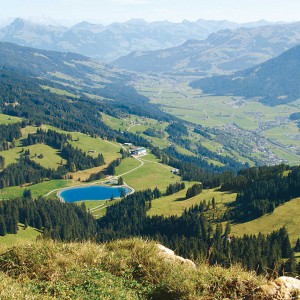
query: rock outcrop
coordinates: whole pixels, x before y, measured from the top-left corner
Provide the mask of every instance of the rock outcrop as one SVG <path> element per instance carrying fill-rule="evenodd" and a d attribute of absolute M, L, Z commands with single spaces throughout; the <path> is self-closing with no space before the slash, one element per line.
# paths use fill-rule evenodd
<path fill-rule="evenodd" d="M 300 280 L 290 277 L 282 276 L 271 282 L 262 286 L 261 285 L 261 290 L 266 297 L 266 299 L 282 300 L 299 299 L 300 299 Z"/>
<path fill-rule="evenodd" d="M 157 244 L 157 248 L 159 249 L 159 254 L 168 260 L 172 261 L 176 261 L 180 262 L 184 264 L 186 264 L 194 268 L 196 268 L 196 264 L 192 261 L 188 259 L 186 259 L 182 257 L 175 254 L 174 251 L 160 244 Z"/>

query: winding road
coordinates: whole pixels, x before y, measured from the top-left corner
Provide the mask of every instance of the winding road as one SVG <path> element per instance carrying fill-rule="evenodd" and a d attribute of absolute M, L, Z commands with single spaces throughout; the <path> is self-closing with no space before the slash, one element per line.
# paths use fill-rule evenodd
<path fill-rule="evenodd" d="M 118 179 L 118 178 L 128 174 L 132 172 L 133 172 L 138 169 L 144 165 L 144 163 L 140 158 L 132 156 L 135 159 L 140 162 L 140 165 L 128 171 L 123 173 L 116 176 L 113 176 L 109 179 Z M 60 190 L 64 188 L 58 188 L 53 190 L 52 190 L 45 195 L 43 196 L 46 197 L 50 195 L 55 192 Z M 94 182 L 89 185 L 91 185 L 100 184 L 98 183 L 103 183 L 108 180 L 106 178 L 105 180 Z M 109 142 L 108 143 L 113 145 L 116 147 L 120 147 L 115 144 L 111 142 L 107 141 L 105 142 Z M 72 188 L 78 186 L 82 186 L 80 185 L 74 185 L 67 188 Z M 133 192 L 134 190 L 132 187 L 128 186 Z M 124 148 L 124 146 L 120 144 L 121 147 Z"/>

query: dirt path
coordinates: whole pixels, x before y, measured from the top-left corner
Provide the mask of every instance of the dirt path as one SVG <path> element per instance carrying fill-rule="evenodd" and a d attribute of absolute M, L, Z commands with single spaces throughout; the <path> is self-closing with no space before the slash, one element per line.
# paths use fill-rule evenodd
<path fill-rule="evenodd" d="M 136 157 L 132 157 L 141 163 L 139 166 L 132 169 L 131 170 L 119 175 L 113 177 L 118 178 L 120 177 L 128 174 L 138 169 L 144 165 L 144 162 L 140 159 Z"/>
<path fill-rule="evenodd" d="M 133 172 L 138 169 L 144 165 L 144 162 L 140 159 L 136 157 L 132 157 L 141 163 L 140 164 L 140 165 L 124 173 L 120 174 L 116 176 L 113 176 L 109 179 L 118 179 L 118 178 L 128 174 L 132 172 Z M 64 189 L 65 188 L 57 188 L 52 190 L 45 195 L 43 196 L 46 197 L 57 191 Z M 99 181 L 95 182 L 94 182 L 88 185 L 103 184 L 106 180 L 107 182 L 107 179 Z M 74 185 L 66 188 L 73 188 L 79 186 L 84 186 L 82 185 Z M 134 191 L 134 189 L 126 184 L 125 185 L 133 191 Z M 118 146 L 112 143 L 110 143 L 117 147 L 119 147 Z"/>
<path fill-rule="evenodd" d="M 147 162 L 157 164 L 161 166 L 162 167 L 167 168 L 165 169 L 172 171 L 170 170 L 175 169 L 171 167 L 158 162 L 156 162 L 140 158 L 140 161 L 144 162 L 142 161 Z"/>

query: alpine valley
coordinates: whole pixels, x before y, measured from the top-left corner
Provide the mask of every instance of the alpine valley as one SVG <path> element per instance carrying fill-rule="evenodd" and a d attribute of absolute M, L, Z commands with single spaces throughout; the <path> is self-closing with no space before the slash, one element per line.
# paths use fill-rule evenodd
<path fill-rule="evenodd" d="M 299 85 L 300 23 L 272 23 L 264 21 L 240 24 L 227 21 L 146 22 L 140 19 L 105 26 L 83 22 L 69 28 L 56 25 L 42 25 L 18 18 L 0 30 L 0 299 L 298 299 L 300 284 L 296 277 L 300 275 L 300 131 L 300 90 Z M 74 203 L 64 202 L 63 191 L 95 186 L 117 188 L 119 197 L 113 194 L 104 200 L 90 199 L 87 194 Z"/>

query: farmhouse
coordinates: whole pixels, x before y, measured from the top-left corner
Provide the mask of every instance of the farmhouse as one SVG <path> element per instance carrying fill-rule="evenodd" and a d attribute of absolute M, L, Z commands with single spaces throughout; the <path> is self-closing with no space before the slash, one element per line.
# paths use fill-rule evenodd
<path fill-rule="evenodd" d="M 147 152 L 145 148 L 143 147 L 139 147 L 141 148 L 137 148 L 136 151 L 137 155 L 143 155 L 147 154 Z"/>
<path fill-rule="evenodd" d="M 145 155 L 147 154 L 147 150 L 143 147 L 137 147 L 135 148 L 131 148 L 130 150 L 130 154 L 133 155 L 142 156 L 140 155 Z"/>
<path fill-rule="evenodd" d="M 179 174 L 179 169 L 173 169 L 170 171 L 174 174 Z"/>

